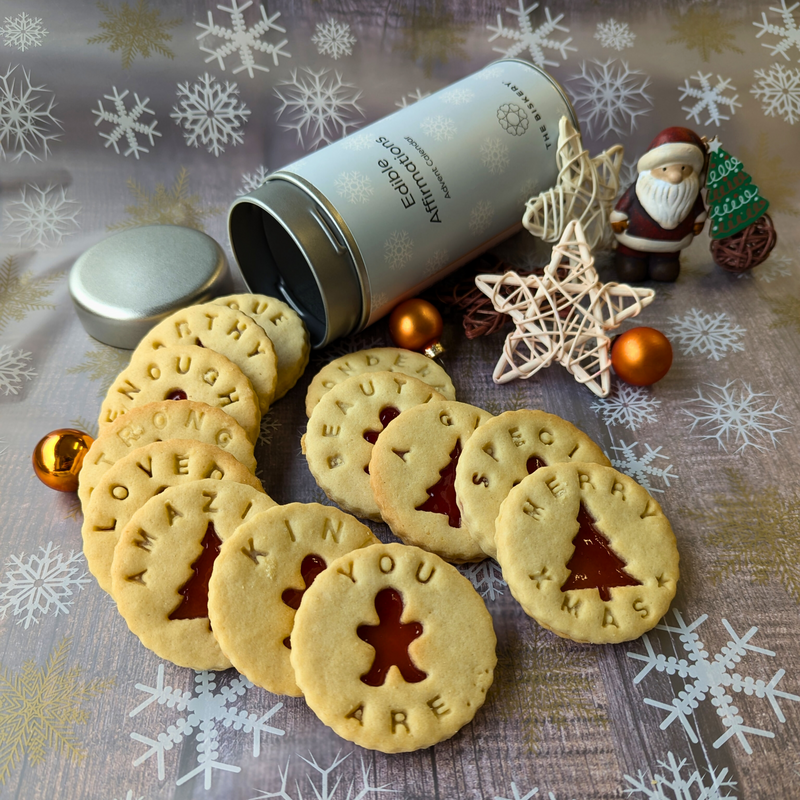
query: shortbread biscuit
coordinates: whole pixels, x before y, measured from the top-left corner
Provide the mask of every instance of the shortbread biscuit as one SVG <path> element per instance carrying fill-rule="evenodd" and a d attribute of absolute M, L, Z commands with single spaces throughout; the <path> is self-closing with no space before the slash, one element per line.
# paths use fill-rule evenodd
<path fill-rule="evenodd" d="M 496 534 L 498 559 L 511 592 L 529 616 L 558 635 L 578 642 L 615 643 L 634 639 L 654 627 L 668 609 L 676 591 L 679 574 L 679 556 L 673 532 L 658 503 L 640 484 L 610 467 L 589 463 L 562 463 L 538 469 L 512 490 L 501 505 Z"/>
<path fill-rule="evenodd" d="M 555 415 L 538 410 L 524 409 L 502 413 L 488 422 L 465 444 L 456 472 L 455 488 L 463 518 L 471 535 L 487 555 L 496 557 L 494 538 L 495 521 L 501 504 L 513 486 L 540 466 L 569 461 L 590 461 L 610 466 L 610 462 L 598 445 L 571 423 Z"/>
<path fill-rule="evenodd" d="M 295 614 L 307 589 L 326 566 L 352 550 L 380 543 L 370 530 L 351 516 L 333 507 L 317 504 L 293 503 L 273 508 L 249 519 L 225 542 L 215 563 L 209 587 L 208 609 L 211 626 L 223 651 L 236 669 L 254 683 L 273 693 L 294 696 L 301 696 L 290 662 L 291 636 Z"/>
<path fill-rule="evenodd" d="M 327 496 L 347 511 L 358 516 L 380 521 L 381 516 L 370 487 L 368 468 L 373 446 L 381 431 L 400 413 L 414 406 L 444 398 L 428 384 L 401 373 L 377 372 L 354 375 L 327 393 L 314 409 L 301 443 L 310 471 Z"/>
<path fill-rule="evenodd" d="M 185 345 L 148 351 L 140 350 L 132 358 L 127 368 L 120 373 L 109 389 L 102 404 L 99 419 L 100 434 L 120 415 L 133 408 L 153 401 L 190 399 L 220 408 L 233 417 L 246 431 L 249 439 L 255 443 L 259 433 L 261 416 L 258 399 L 249 380 L 235 364 L 225 357 L 210 349 L 193 345 Z"/>
<path fill-rule="evenodd" d="M 139 343 L 133 357 L 166 347 L 190 345 L 200 346 L 217 352 L 236 364 L 250 381 L 258 398 L 261 413 L 265 415 L 274 398 L 277 375 L 277 360 L 273 344 L 264 330 L 254 319 L 235 309 L 215 303 L 207 303 L 187 307 L 174 313 L 155 326 Z"/>
<path fill-rule="evenodd" d="M 379 371 L 398 372 L 418 379 L 430 385 L 439 393 L 448 399 L 455 399 L 455 391 L 452 381 L 443 368 L 426 356 L 405 349 L 388 347 L 362 350 L 333 360 L 321 369 L 312 380 L 306 395 L 306 413 L 309 418 L 314 408 L 319 401 L 330 389 L 354 375 Z"/>
<path fill-rule="evenodd" d="M 168 487 L 208 478 L 243 483 L 263 492 L 260 481 L 243 465 L 228 453 L 215 446 L 192 440 L 171 439 L 139 448 L 115 463 L 102 477 L 92 493 L 85 511 L 82 529 L 83 549 L 90 570 L 105 591 L 111 592 L 110 572 L 114 549 L 121 531 L 136 511 L 149 499 Z"/>
<path fill-rule="evenodd" d="M 208 605 L 208 585 L 222 543 L 229 539 L 238 527 L 274 505 L 266 495 L 249 486 L 232 482 L 206 479 L 168 488 L 151 498 L 135 512 L 121 532 L 111 567 L 112 595 L 129 628 L 145 646 L 159 656 L 180 666 L 198 670 L 220 670 L 232 665 L 220 648 L 209 622 Z"/>
<path fill-rule="evenodd" d="M 301 317 L 287 304 L 276 298 L 258 294 L 236 294 L 215 299 L 213 303 L 222 304 L 246 314 L 257 322 L 271 340 L 274 347 L 277 363 L 277 380 L 274 395 L 274 400 L 281 398 L 294 386 L 303 373 L 308 363 L 310 351 L 309 334 Z"/>
<path fill-rule="evenodd" d="M 470 535 L 459 510 L 455 489 L 456 467 L 465 444 L 479 426 L 492 418 L 491 414 L 474 406 L 449 400 L 435 400 L 403 412 L 380 437 L 374 447 L 369 463 L 371 488 L 382 517 L 394 534 L 407 544 L 416 545 L 452 562 L 481 561 L 486 555 Z"/>
<path fill-rule="evenodd" d="M 80 471 L 78 495 L 82 508 L 86 507 L 92 491 L 108 468 L 137 448 L 158 441 L 173 439 L 193 439 L 217 446 L 227 451 L 254 473 L 256 468 L 253 444 L 242 427 L 229 415 L 220 409 L 190 400 L 181 402 L 163 401 L 146 404 L 130 410 L 105 427 L 103 434 L 96 439 L 86 455 Z"/>
<path fill-rule="evenodd" d="M 342 737 L 360 746 L 388 753 L 405 752 L 427 747 L 449 738 L 472 719 L 483 703 L 494 676 L 496 639 L 490 614 L 470 582 L 453 567 L 433 554 L 403 544 L 380 544 L 354 551 L 329 565 L 306 593 L 295 619 L 292 641 L 291 662 L 307 703 L 322 721 Z"/>

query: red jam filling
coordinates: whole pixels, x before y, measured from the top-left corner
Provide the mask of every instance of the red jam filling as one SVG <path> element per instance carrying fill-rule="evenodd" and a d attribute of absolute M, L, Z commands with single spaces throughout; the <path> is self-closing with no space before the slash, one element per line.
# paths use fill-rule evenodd
<path fill-rule="evenodd" d="M 174 389 L 165 396 L 165 400 L 187 400 L 187 393 L 180 389 Z"/>
<path fill-rule="evenodd" d="M 379 625 L 362 625 L 357 628 L 357 636 L 375 649 L 375 656 L 372 666 L 368 672 L 361 676 L 361 681 L 370 686 L 382 686 L 391 666 L 397 666 L 406 682 L 415 683 L 425 679 L 428 675 L 414 666 L 408 651 L 409 645 L 423 633 L 423 626 L 420 622 L 400 623 L 404 607 L 401 594 L 395 589 L 387 588 L 379 591 L 375 598 L 375 607 L 380 620 Z"/>
<path fill-rule="evenodd" d="M 534 455 L 527 460 L 526 465 L 527 473 L 530 474 L 540 468 L 547 466 L 547 463 L 542 459 Z"/>
<path fill-rule="evenodd" d="M 370 444 L 374 445 L 383 429 L 402 412 L 394 406 L 388 406 L 380 410 L 379 418 L 382 428 L 378 431 L 369 430 L 364 432 L 363 437 Z M 364 467 L 364 471 L 369 475 L 369 468 L 368 465 Z"/>
<path fill-rule="evenodd" d="M 460 528 L 461 524 L 460 510 L 457 504 L 455 485 L 456 468 L 461 451 L 460 439 L 450 454 L 450 460 L 440 472 L 440 480 L 426 490 L 430 498 L 415 510 L 442 514 L 448 517 L 449 527 Z"/>
<path fill-rule="evenodd" d="M 581 502 L 578 518 L 579 530 L 572 542 L 575 548 L 573 555 L 566 565 L 571 574 L 561 588 L 562 592 L 577 589 L 598 589 L 601 600 L 607 602 L 611 600 L 610 587 L 641 585 L 641 582 L 629 575 L 625 570 L 626 563 L 613 552 L 607 539 L 597 528 L 595 522 Z"/>
<path fill-rule="evenodd" d="M 170 620 L 203 618 L 208 617 L 208 587 L 214 562 L 218 554 L 222 543 L 215 530 L 213 523 L 209 522 L 206 532 L 202 541 L 202 551 L 191 567 L 194 573 L 178 592 L 184 597 L 181 602 L 169 616 Z"/>
<path fill-rule="evenodd" d="M 305 587 L 302 589 L 288 588 L 282 593 L 281 598 L 284 604 L 295 610 L 299 609 L 304 593 L 311 585 L 319 574 L 326 569 L 326 562 L 321 557 L 311 554 L 305 557 L 301 564 L 301 574 Z M 290 637 L 286 637 L 283 641 L 284 646 L 291 649 Z"/>

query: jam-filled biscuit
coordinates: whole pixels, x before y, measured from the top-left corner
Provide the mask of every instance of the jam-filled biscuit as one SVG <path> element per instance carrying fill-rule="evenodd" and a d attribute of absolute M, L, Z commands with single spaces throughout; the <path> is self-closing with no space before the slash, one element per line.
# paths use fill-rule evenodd
<path fill-rule="evenodd" d="M 598 445 L 571 423 L 555 415 L 531 408 L 502 413 L 482 426 L 465 445 L 456 472 L 455 488 L 464 521 L 476 542 L 488 556 L 496 557 L 497 552 L 494 540 L 495 522 L 501 504 L 510 490 L 526 476 L 541 466 L 568 461 L 590 461 L 610 466 L 610 462 Z"/>
<path fill-rule="evenodd" d="M 332 388 L 354 375 L 380 371 L 397 372 L 416 378 L 430 385 L 440 394 L 449 399 L 455 399 L 455 390 L 451 379 L 444 369 L 431 359 L 421 354 L 404 349 L 387 347 L 362 350 L 333 360 L 321 369 L 312 380 L 306 395 L 306 413 L 309 418 L 314 408 L 321 398 Z"/>
<path fill-rule="evenodd" d="M 418 750 L 448 739 L 472 719 L 483 703 L 494 676 L 496 639 L 491 618 L 480 596 L 458 570 L 435 555 L 403 544 L 380 544 L 354 551 L 330 564 L 307 591 L 295 619 L 292 640 L 291 662 L 307 703 L 322 721 L 342 737 L 363 747 L 390 753 Z"/>
<path fill-rule="evenodd" d="M 206 479 L 166 489 L 147 501 L 131 518 L 122 531 L 115 549 L 111 570 L 112 594 L 129 628 L 149 650 L 177 665 L 197 670 L 219 670 L 229 668 L 231 663 L 221 650 L 209 621 L 208 606 L 208 585 L 221 546 L 239 526 L 274 505 L 266 495 L 247 485 Z"/>
<path fill-rule="evenodd" d="M 231 455 L 217 447 L 194 440 L 171 439 L 166 441 L 153 443 L 137 449 L 115 463 L 102 477 L 95 488 L 84 511 L 84 520 L 82 528 L 83 550 L 90 570 L 105 591 L 111 592 L 110 572 L 114 549 L 121 531 L 135 512 L 148 500 L 168 487 L 208 478 L 246 484 L 263 493 L 260 481 L 243 465 Z"/>
<path fill-rule="evenodd" d="M 221 409 L 233 417 L 245 430 L 250 440 L 255 443 L 259 433 L 261 414 L 258 399 L 249 380 L 237 366 L 224 356 L 210 349 L 193 345 L 184 345 L 148 351 L 142 350 L 135 352 L 128 367 L 120 373 L 109 389 L 102 404 L 99 419 L 100 433 L 120 415 L 135 407 L 156 401 L 167 400 L 195 400 Z"/>
<path fill-rule="evenodd" d="M 277 363 L 277 380 L 274 395 L 274 400 L 281 398 L 291 389 L 302 375 L 309 361 L 310 347 L 308 331 L 301 317 L 287 304 L 273 297 L 257 294 L 237 294 L 214 299 L 214 303 L 225 305 L 246 314 L 257 322 L 271 340 L 274 347 Z"/>
<path fill-rule="evenodd" d="M 640 484 L 610 467 L 589 463 L 563 463 L 541 468 L 513 488 L 501 506 L 496 533 L 498 559 L 511 592 L 529 616 L 558 635 L 578 642 L 615 643 L 630 640 L 653 628 L 668 609 L 675 594 L 679 573 L 679 557 L 675 536 L 658 503 Z"/>
<path fill-rule="evenodd" d="M 130 410 L 105 427 L 103 434 L 96 439 L 84 459 L 79 476 L 78 494 L 82 507 L 86 507 L 92 491 L 108 468 L 137 448 L 158 441 L 173 439 L 193 439 L 217 446 L 227 451 L 254 473 L 257 467 L 252 444 L 242 427 L 229 415 L 220 409 L 190 400 L 181 402 L 163 401 L 146 404 Z"/>
<path fill-rule="evenodd" d="M 292 503 L 272 508 L 245 521 L 225 543 L 215 563 L 209 587 L 209 618 L 219 644 L 236 669 L 254 683 L 273 693 L 294 696 L 301 696 L 290 662 L 291 636 L 295 614 L 307 589 L 329 563 L 355 549 L 380 543 L 370 530 L 351 516 L 333 507 L 317 504 Z"/>
<path fill-rule="evenodd" d="M 401 373 L 378 372 L 355 375 L 329 391 L 315 407 L 301 441 L 310 471 L 327 496 L 347 511 L 358 516 L 380 521 L 381 515 L 371 490 L 368 467 L 373 447 L 383 429 L 403 411 L 418 405 L 442 398 L 430 385 Z"/>
<path fill-rule="evenodd" d="M 371 488 L 384 521 L 403 542 L 428 550 L 451 562 L 481 561 L 486 556 L 470 534 L 458 507 L 454 482 L 458 462 L 464 446 L 479 426 L 492 418 L 491 414 L 474 406 L 449 400 L 439 400 L 409 409 L 399 416 L 380 437 L 374 447 L 369 464 Z"/>

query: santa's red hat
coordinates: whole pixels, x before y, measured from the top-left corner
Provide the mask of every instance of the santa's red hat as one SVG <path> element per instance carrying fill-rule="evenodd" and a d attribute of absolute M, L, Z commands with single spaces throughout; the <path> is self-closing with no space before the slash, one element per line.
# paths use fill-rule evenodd
<path fill-rule="evenodd" d="M 677 126 L 668 128 L 659 133 L 650 145 L 647 152 L 637 161 L 637 169 L 639 173 L 676 164 L 690 164 L 697 173 L 701 173 L 705 162 L 706 152 L 705 146 L 699 136 L 691 130 L 687 128 Z"/>

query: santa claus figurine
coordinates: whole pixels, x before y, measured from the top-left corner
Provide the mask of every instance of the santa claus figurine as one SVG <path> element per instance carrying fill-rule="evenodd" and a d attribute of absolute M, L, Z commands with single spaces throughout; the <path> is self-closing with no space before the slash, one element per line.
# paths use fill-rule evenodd
<path fill-rule="evenodd" d="M 676 281 L 680 270 L 680 254 L 702 230 L 707 214 L 700 191 L 703 186 L 707 152 L 704 142 L 692 131 L 683 127 L 670 127 L 659 133 L 637 164 L 638 178 L 619 200 L 610 216 L 610 222 L 617 240 L 616 263 L 619 282 L 630 283 L 650 279 L 660 281 Z"/>

